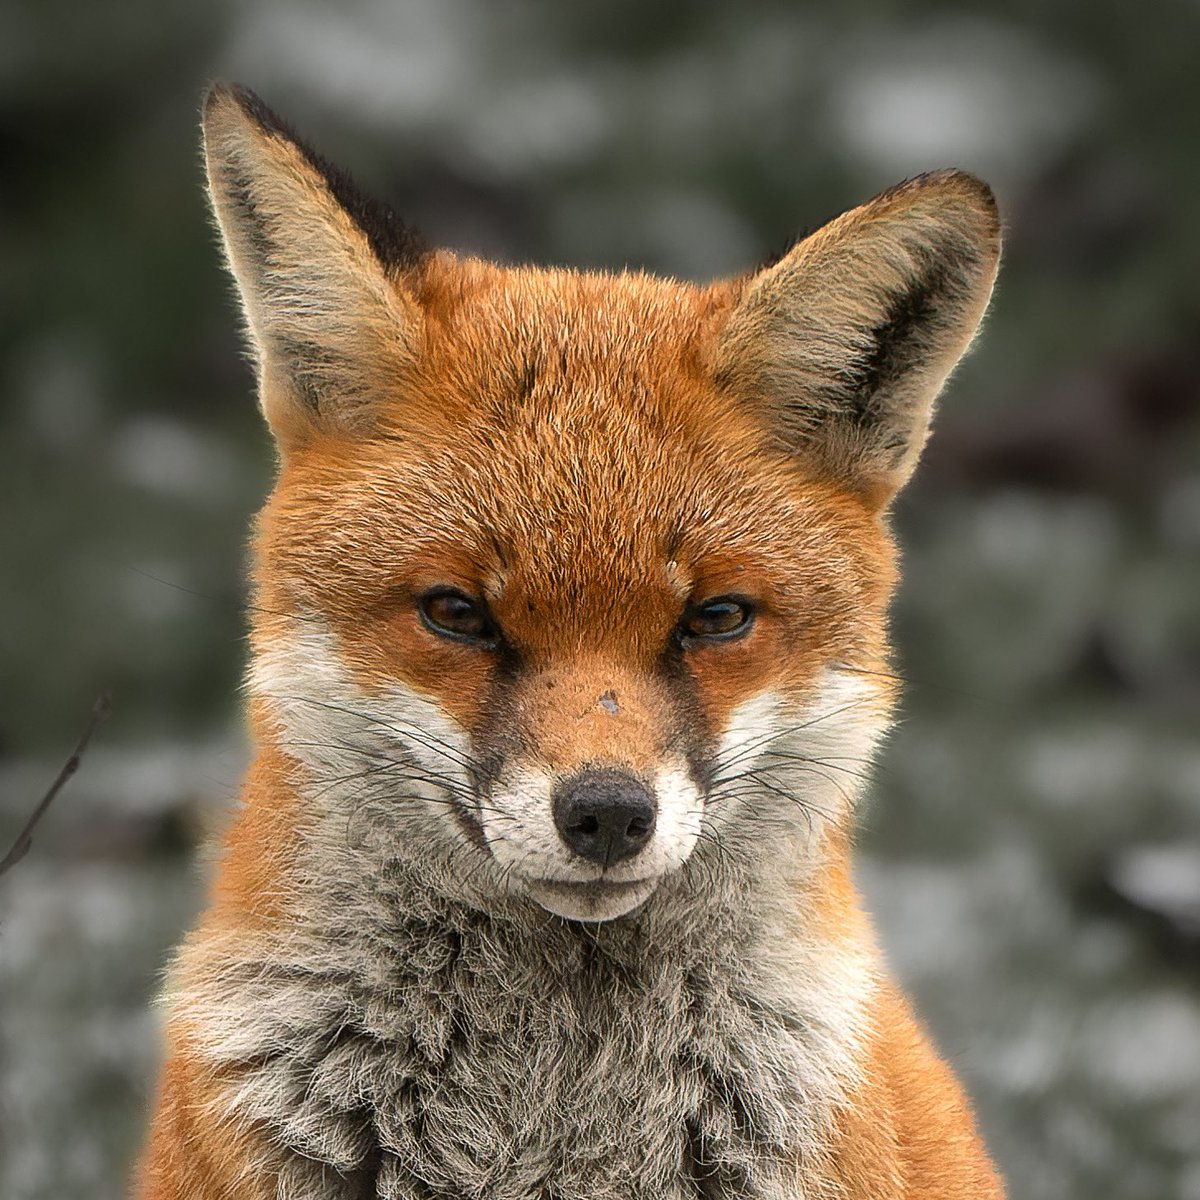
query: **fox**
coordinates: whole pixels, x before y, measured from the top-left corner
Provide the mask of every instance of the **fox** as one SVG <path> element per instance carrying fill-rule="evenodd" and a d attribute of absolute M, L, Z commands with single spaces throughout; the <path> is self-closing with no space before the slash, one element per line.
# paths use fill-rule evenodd
<path fill-rule="evenodd" d="M 241 303 L 261 408 L 277 449 L 277 479 L 254 526 L 247 704 L 253 759 L 217 855 L 208 906 L 172 960 L 165 987 L 165 1056 L 133 1190 L 139 1200 L 980 1200 L 1004 1195 L 964 1094 L 887 969 L 851 874 L 855 811 L 898 699 L 886 618 L 899 571 L 888 513 L 924 447 L 937 394 L 976 334 L 996 279 L 1002 227 L 990 188 L 959 169 L 916 176 L 835 218 L 762 267 L 704 285 L 648 275 L 496 264 L 433 246 L 310 147 L 249 89 L 221 82 L 207 93 L 202 124 L 208 195 Z"/>

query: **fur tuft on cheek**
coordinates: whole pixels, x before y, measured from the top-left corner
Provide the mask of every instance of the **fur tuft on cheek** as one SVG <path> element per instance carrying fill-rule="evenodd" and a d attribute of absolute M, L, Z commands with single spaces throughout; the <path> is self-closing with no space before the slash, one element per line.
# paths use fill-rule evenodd
<path fill-rule="evenodd" d="M 390 828 L 394 842 L 479 843 L 479 823 L 471 776 L 472 754 L 468 734 L 437 702 L 396 681 L 381 691 L 369 692 L 359 686 L 344 662 L 336 637 L 316 614 L 306 614 L 256 654 L 247 685 L 252 695 L 265 705 L 279 748 L 302 767 L 300 788 L 315 818 L 342 819 L 350 832 L 360 825 Z"/>
<path fill-rule="evenodd" d="M 833 663 L 822 670 L 807 698 L 798 703 L 775 691 L 761 692 L 735 708 L 722 736 L 716 760 L 711 795 L 711 820 L 722 838 L 745 837 L 760 851 L 774 843 L 790 851 L 798 840 L 809 850 L 817 848 L 827 830 L 847 824 L 869 777 L 873 756 L 890 723 L 890 691 L 875 675 Z"/>

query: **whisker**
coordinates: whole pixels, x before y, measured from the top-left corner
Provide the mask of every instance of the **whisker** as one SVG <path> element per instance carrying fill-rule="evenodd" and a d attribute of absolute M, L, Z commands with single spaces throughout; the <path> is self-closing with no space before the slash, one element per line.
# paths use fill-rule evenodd
<path fill-rule="evenodd" d="M 416 762 L 411 754 L 403 758 L 396 758 L 389 754 L 358 746 L 350 742 L 309 742 L 287 741 L 280 744 L 282 748 L 299 748 L 336 749 L 365 758 L 377 760 L 385 766 L 404 766 L 420 772 L 423 777 L 434 780 L 446 787 L 466 791 L 469 785 L 466 780 L 459 780 Z"/>
<path fill-rule="evenodd" d="M 719 767 L 727 768 L 736 765 L 774 741 L 814 728 L 823 722 L 844 714 L 864 705 L 875 697 L 862 697 L 837 708 L 820 713 L 805 721 L 775 730 L 740 747 L 737 753 L 723 761 L 719 761 Z"/>
<path fill-rule="evenodd" d="M 454 762 L 464 769 L 471 770 L 471 764 L 457 748 L 413 721 L 398 717 L 399 724 L 394 724 L 393 720 L 381 718 L 371 713 L 306 696 L 283 696 L 283 700 L 296 703 L 305 703 L 356 718 L 368 725 L 375 726 L 395 737 L 409 737 L 400 726 L 405 726 L 419 736 L 419 740 L 428 748 Z"/>
<path fill-rule="evenodd" d="M 869 770 L 857 770 L 840 765 L 841 761 L 857 763 L 866 768 L 872 768 L 871 760 L 847 756 L 841 759 L 835 758 L 818 758 L 776 749 L 765 752 L 764 759 L 779 759 L 790 764 L 813 765 L 822 766 L 842 773 L 865 782 L 870 782 L 872 777 Z"/>

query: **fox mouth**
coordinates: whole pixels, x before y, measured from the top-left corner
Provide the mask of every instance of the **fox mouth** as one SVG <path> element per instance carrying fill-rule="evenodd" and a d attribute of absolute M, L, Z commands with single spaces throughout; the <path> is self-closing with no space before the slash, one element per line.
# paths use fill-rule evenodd
<path fill-rule="evenodd" d="M 631 881 L 612 881 L 601 878 L 580 882 L 540 879 L 527 879 L 527 889 L 534 900 L 548 911 L 566 919 L 587 922 L 604 922 L 627 914 L 646 900 L 658 884 L 658 877 Z"/>

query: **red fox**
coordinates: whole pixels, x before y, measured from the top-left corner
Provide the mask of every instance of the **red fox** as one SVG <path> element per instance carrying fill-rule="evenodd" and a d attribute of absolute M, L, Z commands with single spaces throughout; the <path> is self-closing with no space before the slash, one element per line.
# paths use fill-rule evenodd
<path fill-rule="evenodd" d="M 204 138 L 211 201 L 243 303 L 264 414 L 279 447 L 278 481 L 256 524 L 249 709 L 256 755 L 223 847 L 208 909 L 177 954 L 166 987 L 167 1056 L 136 1188 L 141 1200 L 459 1200 L 980 1200 L 1003 1195 L 962 1094 L 887 975 L 850 877 L 855 797 L 895 699 L 884 617 L 897 572 L 886 513 L 926 440 L 934 397 L 972 339 L 993 288 L 1001 234 L 990 189 L 957 170 L 916 177 L 837 218 L 758 271 L 702 287 L 648 276 L 502 267 L 431 247 L 306 146 L 248 90 L 219 84 L 205 101 Z"/>

